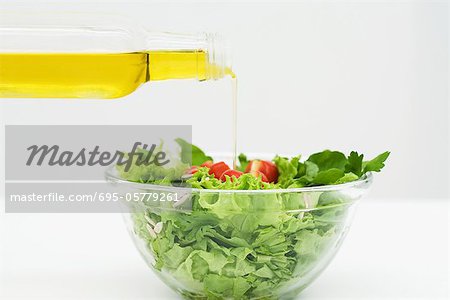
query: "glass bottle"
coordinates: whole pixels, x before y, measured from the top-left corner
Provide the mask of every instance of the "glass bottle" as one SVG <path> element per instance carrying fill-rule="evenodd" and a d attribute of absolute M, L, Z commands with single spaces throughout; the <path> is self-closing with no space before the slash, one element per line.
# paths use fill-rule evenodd
<path fill-rule="evenodd" d="M 172 79 L 196 79 L 201 81 L 221 78 L 227 75 L 233 75 L 223 42 L 216 34 L 178 34 L 149 31 L 124 19 L 100 18 L 96 16 L 78 15 L 41 16 L 0 16 L 0 98 L 117 98 L 125 96 L 133 92 L 142 84 L 153 81 Z"/>

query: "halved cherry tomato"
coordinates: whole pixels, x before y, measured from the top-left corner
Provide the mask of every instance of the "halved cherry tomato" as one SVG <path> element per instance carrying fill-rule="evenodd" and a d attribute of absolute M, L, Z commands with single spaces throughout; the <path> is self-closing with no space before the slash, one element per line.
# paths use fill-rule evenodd
<path fill-rule="evenodd" d="M 206 167 L 211 168 L 212 164 L 213 166 L 213 161 L 209 160 L 201 164 L 201 167 Z"/>
<path fill-rule="evenodd" d="M 220 178 L 224 172 L 230 169 L 230 168 L 226 163 L 222 162 L 218 162 L 213 164 L 212 164 L 209 170 L 209 174 L 214 174 L 215 178 L 220 179 Z"/>
<path fill-rule="evenodd" d="M 253 170 L 257 170 L 261 168 L 262 166 L 261 161 L 259 160 L 251 160 L 248 164 L 245 170 L 245 173 L 248 173 Z"/>
<path fill-rule="evenodd" d="M 251 173 L 253 171 L 258 171 L 264 174 L 267 178 L 268 182 L 276 182 L 278 178 L 278 170 L 276 166 L 273 162 L 262 160 L 253 160 L 251 161 L 250 161 L 246 168 L 245 172 L 247 173 Z"/>
<path fill-rule="evenodd" d="M 186 174 L 193 174 L 197 172 L 198 170 L 198 166 L 191 166 L 186 172 Z"/>
<path fill-rule="evenodd" d="M 262 172 L 266 175 L 269 182 L 276 182 L 278 178 L 278 174 L 279 175 L 277 167 L 273 162 L 269 161 L 262 161 L 265 166 L 265 170 Z"/>
<path fill-rule="evenodd" d="M 229 176 L 231 179 L 233 175 L 236 178 L 238 178 L 244 173 L 236 170 L 231 169 L 226 171 L 221 175 L 220 180 L 224 182 L 226 181 L 226 177 L 224 176 Z"/>
<path fill-rule="evenodd" d="M 248 173 L 258 178 L 261 177 L 261 180 L 264 182 L 269 182 L 268 179 L 265 174 L 259 171 L 253 170 L 255 171 L 251 171 Z"/>

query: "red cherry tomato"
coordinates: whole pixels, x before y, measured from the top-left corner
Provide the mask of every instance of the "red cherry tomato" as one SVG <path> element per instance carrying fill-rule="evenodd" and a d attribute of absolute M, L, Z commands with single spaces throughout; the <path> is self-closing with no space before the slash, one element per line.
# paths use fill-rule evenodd
<path fill-rule="evenodd" d="M 197 172 L 198 170 L 198 166 L 191 166 L 186 172 L 186 174 L 193 174 Z"/>
<path fill-rule="evenodd" d="M 248 173 L 258 178 L 261 177 L 261 180 L 264 182 L 269 182 L 268 179 L 265 174 L 259 171 L 251 171 Z"/>
<path fill-rule="evenodd" d="M 246 173 L 250 173 L 254 168 L 258 168 L 260 164 L 258 163 L 261 161 L 257 160 L 250 160 L 244 172 Z"/>
<path fill-rule="evenodd" d="M 244 173 L 236 170 L 231 169 L 226 171 L 221 175 L 220 180 L 224 182 L 226 181 L 226 176 L 229 176 L 231 179 L 232 177 L 233 176 L 237 178 L 238 178 Z"/>
<path fill-rule="evenodd" d="M 201 164 L 201 167 L 206 167 L 211 168 L 212 164 L 213 166 L 213 161 L 209 160 Z"/>
<path fill-rule="evenodd" d="M 266 177 L 269 183 L 270 182 L 276 182 L 278 178 L 278 170 L 275 164 L 269 161 L 261 160 L 254 160 L 250 161 L 246 168 L 245 172 L 247 173 L 251 173 L 253 171 L 257 171 L 263 173 Z"/>
<path fill-rule="evenodd" d="M 212 164 L 209 170 L 209 174 L 213 174 L 215 178 L 220 179 L 222 175 L 225 171 L 229 170 L 231 168 L 225 163 L 223 162 L 220 162 Z"/>
<path fill-rule="evenodd" d="M 273 162 L 269 161 L 262 161 L 265 166 L 263 173 L 266 175 L 269 182 L 276 182 L 278 178 L 278 171 L 277 167 Z"/>

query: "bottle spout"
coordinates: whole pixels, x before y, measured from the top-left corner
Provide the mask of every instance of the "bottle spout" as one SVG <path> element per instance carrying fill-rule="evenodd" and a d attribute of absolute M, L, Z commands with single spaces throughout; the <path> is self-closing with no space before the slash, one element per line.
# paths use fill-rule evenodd
<path fill-rule="evenodd" d="M 210 34 L 188 35 L 172 34 L 168 33 L 155 35 L 148 33 L 148 47 L 149 81 L 173 79 L 196 79 L 200 81 L 209 80 L 214 80 L 229 76 L 235 77 L 233 72 L 232 72 L 228 49 L 222 39 L 217 35 Z"/>
<path fill-rule="evenodd" d="M 206 79 L 219 79 L 228 76 L 235 78 L 235 75 L 232 70 L 232 66 L 230 56 L 230 49 L 229 45 L 225 39 L 221 36 L 217 34 L 204 34 L 204 38 L 207 42 L 208 45 L 206 50 L 207 54 L 206 73 Z"/>

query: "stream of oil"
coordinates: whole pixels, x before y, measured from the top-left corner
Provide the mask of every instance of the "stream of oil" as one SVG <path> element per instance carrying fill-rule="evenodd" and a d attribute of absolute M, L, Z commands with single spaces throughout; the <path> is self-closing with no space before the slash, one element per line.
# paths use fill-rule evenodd
<path fill-rule="evenodd" d="M 237 151 L 237 125 L 238 121 L 237 114 L 237 109 L 238 87 L 238 83 L 236 75 L 230 68 L 225 68 L 225 75 L 228 75 L 231 79 L 231 115 L 232 113 L 231 122 L 231 130 L 232 130 L 231 134 L 232 150 L 231 148 L 232 154 L 232 159 L 233 169 L 236 169 L 238 160 Z"/>
<path fill-rule="evenodd" d="M 236 76 L 231 77 L 232 91 L 232 145 L 233 165 L 233 169 L 236 169 L 238 157 L 237 156 L 237 128 L 238 124 L 237 111 L 237 104 L 238 84 Z"/>

